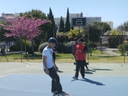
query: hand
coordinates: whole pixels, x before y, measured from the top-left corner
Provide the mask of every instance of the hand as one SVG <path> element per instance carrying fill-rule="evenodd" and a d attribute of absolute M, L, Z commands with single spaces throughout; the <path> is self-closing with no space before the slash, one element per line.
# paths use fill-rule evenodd
<path fill-rule="evenodd" d="M 49 74 L 49 70 L 47 69 L 45 69 L 45 73 L 48 74 Z"/>
<path fill-rule="evenodd" d="M 58 70 L 58 67 L 56 65 L 54 66 L 55 70 Z"/>
<path fill-rule="evenodd" d="M 54 51 L 55 54 L 57 54 L 57 51 Z"/>

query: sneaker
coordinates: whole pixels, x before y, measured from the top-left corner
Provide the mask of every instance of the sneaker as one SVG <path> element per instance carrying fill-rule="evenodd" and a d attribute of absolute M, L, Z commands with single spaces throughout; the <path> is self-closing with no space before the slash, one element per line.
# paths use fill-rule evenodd
<path fill-rule="evenodd" d="M 85 79 L 85 77 L 81 77 L 84 79 Z"/>
<path fill-rule="evenodd" d="M 59 92 L 57 91 L 53 91 L 52 94 L 53 92 L 53 96 L 57 94 Z"/>
<path fill-rule="evenodd" d="M 62 91 L 61 93 L 54 95 L 57 96 L 64 96 L 69 95 L 67 93 Z"/>
<path fill-rule="evenodd" d="M 78 77 L 73 77 L 74 80 L 78 80 Z"/>
<path fill-rule="evenodd" d="M 86 65 L 89 65 L 89 63 L 86 63 Z"/>

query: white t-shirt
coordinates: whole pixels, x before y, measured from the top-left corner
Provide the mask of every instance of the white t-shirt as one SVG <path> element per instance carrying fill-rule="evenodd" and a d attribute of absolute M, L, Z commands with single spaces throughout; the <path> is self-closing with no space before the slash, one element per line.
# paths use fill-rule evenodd
<path fill-rule="evenodd" d="M 53 62 L 53 58 L 52 53 L 53 55 L 53 50 L 50 48 L 49 48 L 46 46 L 43 51 L 42 54 L 42 56 L 46 56 L 47 58 L 46 57 L 46 62 L 47 68 L 52 68 L 54 66 Z M 44 70 L 45 68 L 43 63 L 43 65 Z"/>

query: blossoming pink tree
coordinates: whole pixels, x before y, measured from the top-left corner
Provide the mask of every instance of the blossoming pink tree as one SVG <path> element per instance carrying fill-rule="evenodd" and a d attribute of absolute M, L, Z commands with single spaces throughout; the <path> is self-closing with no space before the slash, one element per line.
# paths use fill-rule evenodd
<path fill-rule="evenodd" d="M 32 18 L 27 18 L 23 16 L 24 17 L 21 17 L 13 19 L 7 19 L 8 25 L 2 25 L 4 28 L 5 29 L 10 31 L 10 33 L 6 33 L 6 37 L 11 37 L 20 38 L 20 37 L 25 40 L 31 40 L 35 37 L 39 35 L 41 31 L 38 29 L 39 26 L 48 22 L 49 22 L 48 20 L 44 20 Z"/>

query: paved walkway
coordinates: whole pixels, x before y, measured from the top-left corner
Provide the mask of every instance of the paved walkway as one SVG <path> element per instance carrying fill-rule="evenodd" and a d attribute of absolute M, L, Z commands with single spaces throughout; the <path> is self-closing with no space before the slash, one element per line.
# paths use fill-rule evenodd
<path fill-rule="evenodd" d="M 128 78 L 128 65 L 127 63 L 123 64 L 111 63 L 90 63 L 89 67 L 90 69 L 90 71 L 86 71 L 85 73 L 86 79 L 82 79 L 80 75 L 78 80 L 71 82 L 72 78 L 73 75 L 74 77 L 74 70 L 75 66 L 71 63 L 57 63 L 59 70 L 58 74 L 60 75 L 61 82 L 64 90 L 67 92 L 68 92 L 73 96 L 128 96 L 127 89 L 128 91 L 128 82 L 127 84 Z M 42 64 L 40 63 L 27 63 L 11 62 L 7 63 L 3 62 L 4 63 L 0 62 L 0 96 L 52 96 L 52 94 L 50 92 L 51 81 L 48 75 L 44 74 L 43 70 L 42 69 Z"/>
<path fill-rule="evenodd" d="M 106 52 L 108 55 L 113 56 L 120 56 L 122 55 L 113 51 L 118 50 L 117 48 L 107 48 L 103 51 Z"/>

